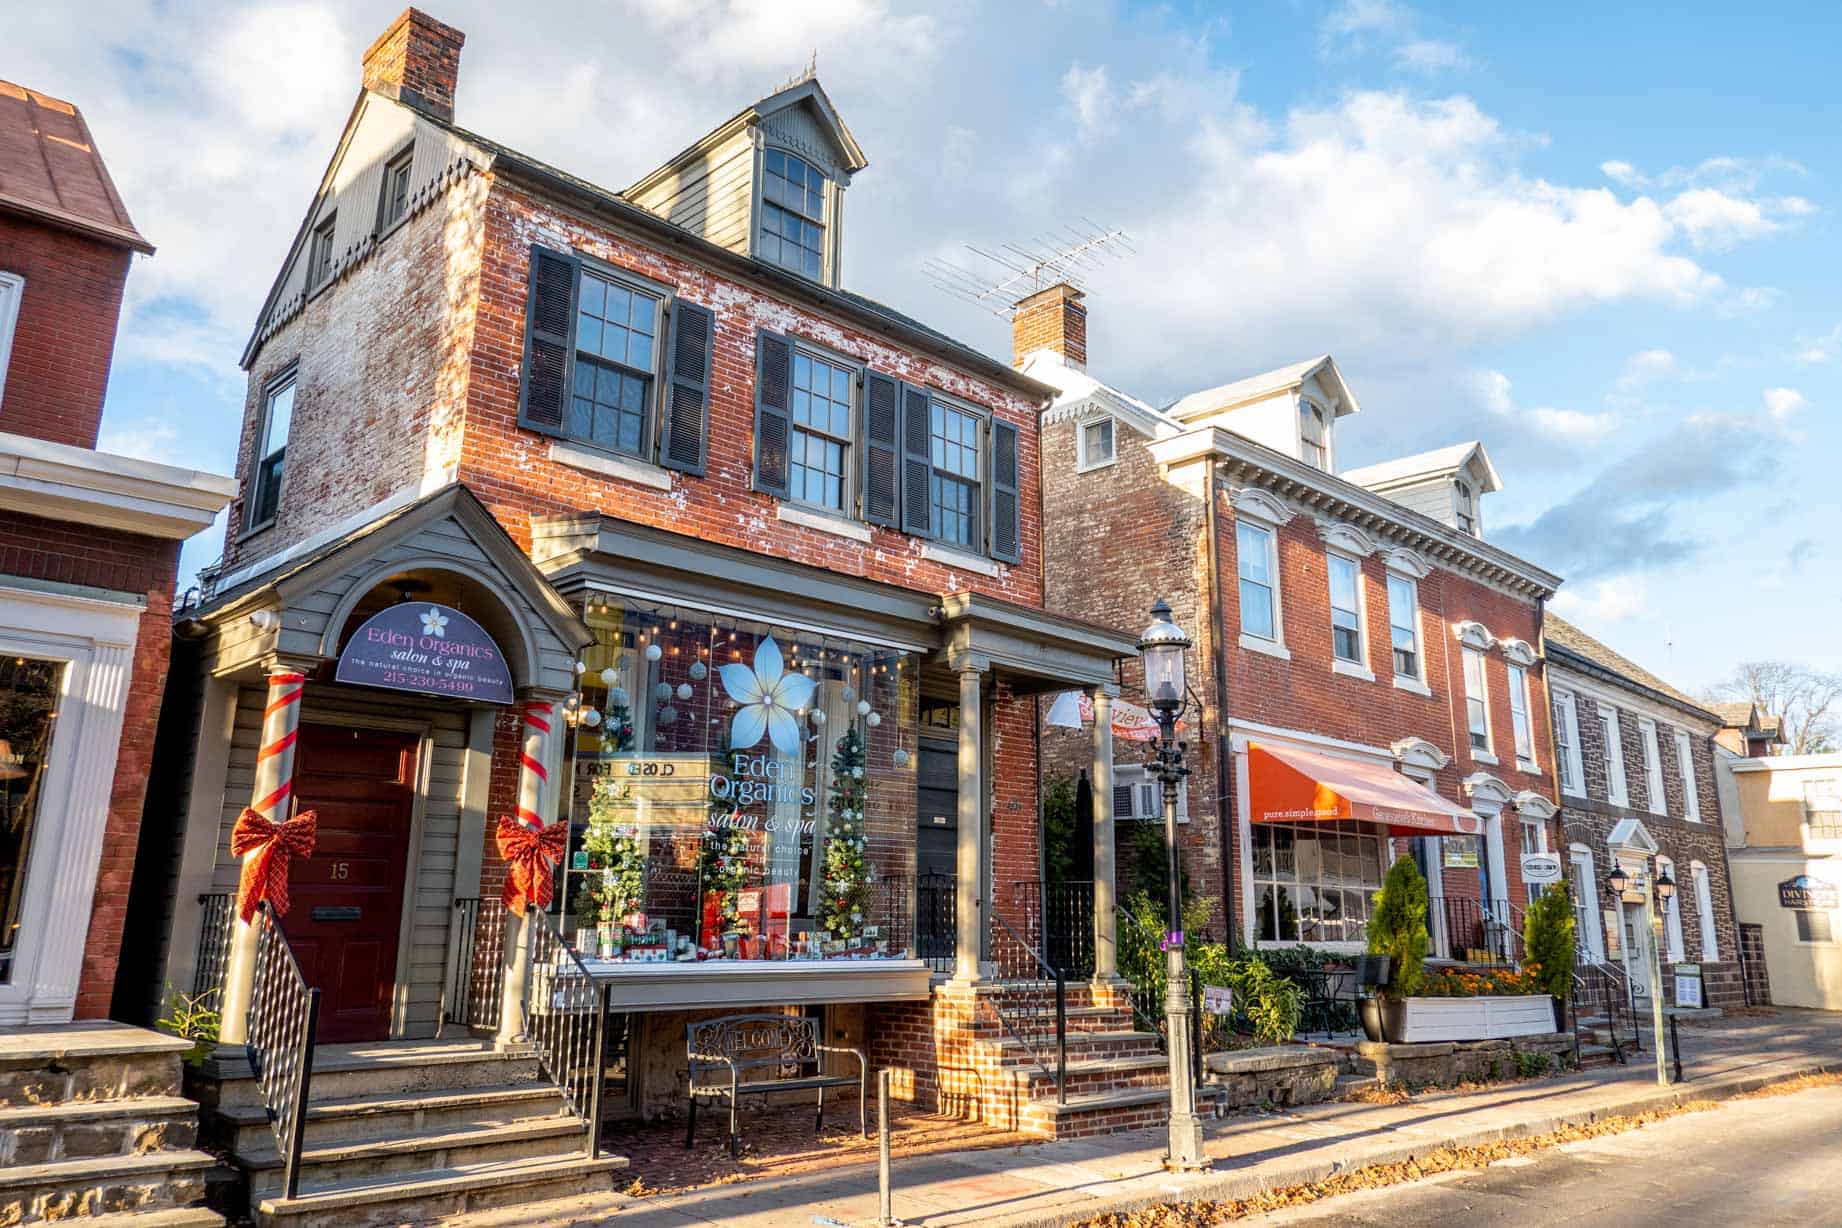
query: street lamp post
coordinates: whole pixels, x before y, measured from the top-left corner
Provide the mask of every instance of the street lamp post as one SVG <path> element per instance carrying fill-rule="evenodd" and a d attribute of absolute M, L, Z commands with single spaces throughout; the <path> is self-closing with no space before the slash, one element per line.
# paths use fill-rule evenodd
<path fill-rule="evenodd" d="M 1666 1086 L 1670 1083 L 1664 1034 L 1664 1011 L 1660 945 L 1657 939 L 1658 903 L 1665 909 L 1677 886 L 1666 871 L 1656 878 L 1646 874 L 1644 884 L 1644 928 L 1653 1020 L 1653 1044 L 1658 1084 Z M 1607 879 L 1622 923 L 1623 896 L 1630 879 L 1622 866 L 1616 866 Z"/>
<path fill-rule="evenodd" d="M 1170 606 L 1160 598 L 1152 609 L 1154 620 L 1141 636 L 1138 645 L 1144 668 L 1146 697 L 1159 726 L 1159 738 L 1148 768 L 1161 781 L 1167 851 L 1168 922 L 1162 945 L 1167 960 L 1166 1039 L 1171 1099 L 1166 1167 L 1174 1171 L 1194 1171 L 1210 1167 L 1204 1151 L 1202 1122 L 1196 1111 L 1193 1070 L 1191 1001 L 1182 927 L 1182 899 L 1177 822 L 1178 789 L 1189 772 L 1184 763 L 1186 745 L 1176 739 L 1175 727 L 1186 701 L 1184 652 L 1192 645 L 1186 633 L 1172 622 Z"/>

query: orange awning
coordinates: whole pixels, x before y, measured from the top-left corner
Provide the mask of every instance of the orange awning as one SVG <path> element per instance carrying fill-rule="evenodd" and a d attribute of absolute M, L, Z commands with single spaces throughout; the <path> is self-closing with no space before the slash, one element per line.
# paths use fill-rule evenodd
<path fill-rule="evenodd" d="M 1252 822 L 1300 822 L 1350 819 L 1386 825 L 1393 834 L 1413 836 L 1433 834 L 1480 835 L 1483 825 L 1478 816 L 1381 763 L 1371 763 L 1287 747 L 1248 744 Z"/>

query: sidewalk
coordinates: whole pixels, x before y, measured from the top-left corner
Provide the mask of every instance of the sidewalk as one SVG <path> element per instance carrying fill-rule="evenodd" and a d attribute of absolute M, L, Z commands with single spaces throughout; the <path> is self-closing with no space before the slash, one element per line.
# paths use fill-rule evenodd
<path fill-rule="evenodd" d="M 1802 1074 L 1842 1069 L 1842 1015 L 1784 1009 L 1771 1018 L 1729 1018 L 1681 1026 L 1685 1083 L 1664 1090 L 1655 1084 L 1653 1056 L 1647 1051 L 1623 1066 L 1463 1093 L 1425 1094 L 1401 1104 L 1331 1103 L 1269 1113 L 1232 1116 L 1209 1123 L 1207 1149 L 1216 1166 L 1213 1172 L 1175 1177 L 1160 1170 L 1164 1136 L 1159 1131 L 906 1158 L 894 1165 L 895 1214 L 907 1224 L 935 1228 L 976 1224 L 986 1228 L 1048 1228 L 1103 1213 L 1173 1200 L 1241 1198 L 1265 1189 L 1296 1185 L 1367 1164 L 1397 1161 L 1446 1145 L 1472 1144 L 1537 1134 L 1609 1114 L 1635 1113 L 1690 1100 L 1721 1099 Z M 876 1166 L 851 1164 L 779 1178 L 746 1178 L 663 1197 L 614 1196 L 546 1206 L 544 1214 L 481 1213 L 450 1222 L 450 1228 L 489 1228 L 514 1223 L 536 1226 L 612 1223 L 621 1228 L 809 1228 L 828 1221 L 854 1227 L 877 1223 Z"/>

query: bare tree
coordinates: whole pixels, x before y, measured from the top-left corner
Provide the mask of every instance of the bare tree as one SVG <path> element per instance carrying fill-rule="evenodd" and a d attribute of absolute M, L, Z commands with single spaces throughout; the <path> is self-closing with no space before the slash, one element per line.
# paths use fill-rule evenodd
<path fill-rule="evenodd" d="M 1838 742 L 1838 718 L 1842 713 L 1842 674 L 1828 673 L 1791 661 L 1750 661 L 1739 664 L 1727 678 L 1711 687 L 1711 698 L 1722 701 L 1747 701 L 1779 719 L 1789 754 L 1821 753 L 1836 749 Z"/>

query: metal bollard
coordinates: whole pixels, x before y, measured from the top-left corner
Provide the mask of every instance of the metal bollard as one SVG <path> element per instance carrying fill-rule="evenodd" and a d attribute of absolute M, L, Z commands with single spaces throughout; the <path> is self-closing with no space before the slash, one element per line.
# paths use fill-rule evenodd
<path fill-rule="evenodd" d="M 1674 1082 L 1679 1083 L 1684 1081 L 1682 1072 L 1680 1042 L 1677 1027 L 1677 1016 L 1673 1013 L 1669 1017 L 1670 1029 L 1670 1038 L 1673 1051 L 1674 1069 Z"/>
<path fill-rule="evenodd" d="M 891 1163 L 891 1133 L 889 1111 L 889 1102 L 892 1072 L 885 1068 L 878 1070 L 879 1163 L 879 1228 L 896 1228 L 901 1222 L 892 1214 Z"/>

